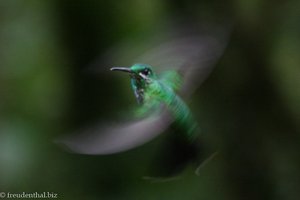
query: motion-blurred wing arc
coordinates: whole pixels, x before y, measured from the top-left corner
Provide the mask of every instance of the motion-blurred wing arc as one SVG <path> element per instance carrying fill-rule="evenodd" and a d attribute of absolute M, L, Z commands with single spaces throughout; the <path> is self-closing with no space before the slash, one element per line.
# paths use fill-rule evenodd
<path fill-rule="evenodd" d="M 162 114 L 149 117 L 134 121 L 121 124 L 106 126 L 95 127 L 95 129 L 85 130 L 78 134 L 66 136 L 57 140 L 56 142 L 64 147 L 68 150 L 72 152 L 82 154 L 99 155 L 112 154 L 122 152 L 133 148 L 141 145 L 151 140 L 155 137 L 161 133 L 169 126 L 172 121 L 170 115 L 166 112 L 162 113 Z"/>

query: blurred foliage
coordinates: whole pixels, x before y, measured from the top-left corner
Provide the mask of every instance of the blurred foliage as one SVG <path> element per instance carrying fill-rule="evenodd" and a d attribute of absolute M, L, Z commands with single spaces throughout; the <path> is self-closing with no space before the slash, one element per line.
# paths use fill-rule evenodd
<path fill-rule="evenodd" d="M 300 198 L 300 125 L 300 59 L 299 55 L 300 49 L 300 2 L 295 0 L 280 1 L 258 0 L 249 1 L 235 0 L 228 1 L 164 0 L 128 0 L 124 1 L 78 0 L 71 1 L 63 0 L 0 0 L 0 191 L 11 192 L 41 192 L 46 191 L 58 193 L 60 199 L 229 199 L 273 199 L 296 200 Z M 184 171 L 181 179 L 165 182 L 154 183 L 142 179 L 154 162 L 153 156 L 162 144 L 163 138 L 159 138 L 150 143 L 131 151 L 111 156 L 89 156 L 69 154 L 52 143 L 53 138 L 95 121 L 113 119 L 120 109 L 127 109 L 128 105 L 135 105 L 128 83 L 118 77 L 100 73 L 92 73 L 90 65 L 113 46 L 126 42 L 131 44 L 131 48 L 135 48 L 135 42 L 142 42 L 146 46 L 151 38 L 161 36 L 167 22 L 184 19 L 192 23 L 211 22 L 219 24 L 233 23 L 228 46 L 212 74 L 189 102 L 205 131 L 203 141 L 218 150 L 219 155 L 201 169 L 200 177 L 194 176 L 192 166 Z M 98 66 L 106 69 L 112 66 Z"/>

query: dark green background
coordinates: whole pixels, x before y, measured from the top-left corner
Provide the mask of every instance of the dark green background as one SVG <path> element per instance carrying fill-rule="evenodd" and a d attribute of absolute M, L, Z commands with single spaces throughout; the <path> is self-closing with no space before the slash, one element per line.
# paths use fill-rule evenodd
<path fill-rule="evenodd" d="M 126 0 L 122 1 L 80 0 L 0 0 L 0 192 L 57 192 L 60 199 L 161 199 L 165 200 L 202 199 L 218 200 L 233 199 L 259 199 L 298 200 L 300 196 L 300 74 L 300 0 L 277 1 L 265 0 L 233 0 L 229 1 L 213 0 L 198 1 L 194 0 Z M 203 142 L 218 149 L 219 155 L 202 168 L 198 177 L 193 174 L 193 167 L 188 167 L 183 173 L 181 179 L 168 182 L 154 183 L 141 179 L 155 162 L 152 158 L 163 140 L 159 138 L 139 148 L 120 154 L 109 156 L 88 156 L 69 154 L 52 143 L 53 139 L 87 124 L 97 121 L 108 121 L 119 115 L 118 111 L 135 104 L 127 79 L 107 73 L 91 70 L 90 66 L 112 47 L 126 42 L 130 44 L 128 48 L 135 48 L 135 41 L 147 43 L 148 39 L 154 36 L 158 37 L 165 24 L 180 17 L 193 23 L 210 21 L 221 24 L 232 24 L 231 36 L 224 54 L 207 80 L 199 88 L 189 103 L 206 133 Z M 97 66 L 106 70 L 111 67 L 109 62 L 107 66 Z"/>

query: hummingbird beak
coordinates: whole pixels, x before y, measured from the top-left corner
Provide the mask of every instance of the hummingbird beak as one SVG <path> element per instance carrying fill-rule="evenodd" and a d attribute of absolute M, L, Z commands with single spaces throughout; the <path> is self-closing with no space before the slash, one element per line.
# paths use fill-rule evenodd
<path fill-rule="evenodd" d="M 132 73 L 132 70 L 130 68 L 122 67 L 113 67 L 109 70 L 114 71 L 120 71 L 130 73 Z"/>

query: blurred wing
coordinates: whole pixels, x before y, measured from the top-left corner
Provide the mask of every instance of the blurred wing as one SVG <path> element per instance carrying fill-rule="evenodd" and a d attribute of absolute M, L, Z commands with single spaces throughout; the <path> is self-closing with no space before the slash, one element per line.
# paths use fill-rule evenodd
<path fill-rule="evenodd" d="M 79 134 L 67 136 L 55 141 L 57 143 L 65 147 L 72 152 L 82 154 L 99 155 L 112 154 L 122 152 L 134 148 L 143 144 L 151 140 L 157 136 L 165 130 L 170 124 L 172 120 L 169 114 L 165 110 L 162 114 L 158 115 L 154 115 L 137 121 L 127 122 L 122 124 L 102 126 L 92 129 L 83 131 Z"/>
<path fill-rule="evenodd" d="M 231 26 L 222 27 L 218 27 L 208 30 L 191 30 L 191 27 L 177 26 L 179 27 L 171 27 L 164 36 L 162 36 L 158 39 L 153 36 L 153 38 L 146 39 L 139 43 L 138 41 L 124 43 L 113 48 L 102 57 L 99 62 L 95 62 L 91 67 L 95 67 L 99 72 L 107 71 L 108 67 L 102 68 L 99 66 L 129 66 L 135 63 L 143 63 L 151 65 L 158 75 L 167 71 L 177 71 L 182 77 L 182 82 L 180 94 L 186 97 L 192 94 L 198 86 L 202 83 L 212 70 L 214 66 L 223 53 L 228 41 L 231 29 Z"/>

